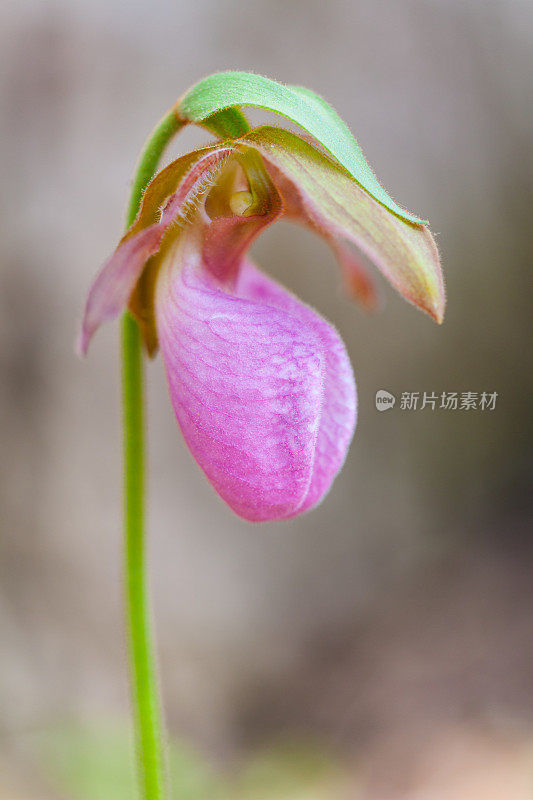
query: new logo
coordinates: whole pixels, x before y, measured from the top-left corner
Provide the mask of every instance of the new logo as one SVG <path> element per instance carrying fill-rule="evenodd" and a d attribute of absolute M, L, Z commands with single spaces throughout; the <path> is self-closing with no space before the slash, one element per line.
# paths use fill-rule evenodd
<path fill-rule="evenodd" d="M 375 399 L 375 406 L 378 411 L 385 411 L 393 408 L 395 404 L 396 400 L 394 395 L 385 390 L 381 389 L 376 392 Z"/>

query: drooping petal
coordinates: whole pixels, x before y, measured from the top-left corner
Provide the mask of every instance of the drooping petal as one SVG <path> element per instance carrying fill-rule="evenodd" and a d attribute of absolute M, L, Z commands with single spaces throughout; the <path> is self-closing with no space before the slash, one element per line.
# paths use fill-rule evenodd
<path fill-rule="evenodd" d="M 287 214 L 329 237 L 334 236 L 344 237 L 354 242 L 377 266 L 402 296 L 428 313 L 438 322 L 442 321 L 445 303 L 444 287 L 438 252 L 433 238 L 427 226 L 411 223 L 392 213 L 371 196 L 340 166 L 308 142 L 290 131 L 266 126 L 254 130 L 240 139 L 243 145 L 256 147 L 262 155 L 284 203 Z"/>
<path fill-rule="evenodd" d="M 374 311 L 380 306 L 380 300 L 377 288 L 374 281 L 362 259 L 343 242 L 330 236 L 330 244 L 336 256 L 342 271 L 346 288 L 349 293 L 362 307 L 369 311 Z"/>
<path fill-rule="evenodd" d="M 86 353 L 91 337 L 100 325 L 116 316 L 125 308 L 149 258 L 157 252 L 169 227 L 186 218 L 188 211 L 202 192 L 209 185 L 213 172 L 219 169 L 232 151 L 232 147 L 218 145 L 190 153 L 174 161 L 161 171 L 147 187 L 138 217 L 123 237 L 115 251 L 104 265 L 91 286 L 85 307 L 78 347 L 82 354 Z"/>
<path fill-rule="evenodd" d="M 114 318 L 124 309 L 149 257 L 159 250 L 164 231 L 161 225 L 155 224 L 140 231 L 133 237 L 122 242 L 100 271 L 90 289 L 85 308 L 78 344 L 78 350 L 82 356 L 86 354 L 91 338 L 101 324 Z"/>
<path fill-rule="evenodd" d="M 156 286 L 156 318 L 159 341 L 175 413 L 188 447 L 216 490 L 237 514 L 251 521 L 284 519 L 308 509 L 324 496 L 344 459 L 355 425 L 355 388 L 351 368 L 338 333 L 316 314 L 249 265 L 243 265 L 233 295 L 227 292 L 203 264 L 198 241 L 190 231 L 177 242 L 172 258 L 163 267 Z"/>

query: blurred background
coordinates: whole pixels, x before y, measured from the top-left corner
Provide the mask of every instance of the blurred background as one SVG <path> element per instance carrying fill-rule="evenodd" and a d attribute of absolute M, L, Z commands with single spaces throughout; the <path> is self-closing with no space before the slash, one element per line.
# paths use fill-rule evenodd
<path fill-rule="evenodd" d="M 309 233 L 282 223 L 265 233 L 253 249 L 260 264 L 339 327 L 354 364 L 360 399 L 359 425 L 344 469 L 319 509 L 290 523 L 254 526 L 237 519 L 209 487 L 180 437 L 169 405 L 160 358 L 148 367 L 150 431 L 150 555 L 164 698 L 181 798 L 392 800 L 521 800 L 533 797 L 533 550 L 531 542 L 531 279 L 533 240 L 533 107 L 531 100 L 533 9 L 529 0 L 335 0 L 331 2 L 238 0 L 54 0 L 5 0 L 0 9 L 0 146 L 2 170 L 0 229 L 0 798 L 8 800 L 103 800 L 133 796 L 121 777 L 128 774 L 128 703 L 121 586 L 121 476 L 117 325 L 101 330 L 85 363 L 75 358 L 73 345 L 88 284 L 119 238 L 132 170 L 142 142 L 157 119 L 187 87 L 209 72 L 230 68 L 256 71 L 288 83 L 305 84 L 325 96 L 347 121 L 380 179 L 402 205 L 430 219 L 443 256 L 448 296 L 447 318 L 440 328 L 381 284 L 387 306 L 381 314 L 367 315 L 347 300 L 330 250 Z M 376 411 L 374 397 L 379 388 L 393 392 L 498 392 L 495 410 Z M 171 148 L 172 157 L 206 138 L 188 129 Z"/>

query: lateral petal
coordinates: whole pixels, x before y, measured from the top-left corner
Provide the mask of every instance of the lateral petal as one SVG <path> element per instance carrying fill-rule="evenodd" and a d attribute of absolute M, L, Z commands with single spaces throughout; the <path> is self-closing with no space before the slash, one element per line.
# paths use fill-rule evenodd
<path fill-rule="evenodd" d="M 374 280 L 366 266 L 358 255 L 342 241 L 329 237 L 330 244 L 336 256 L 342 271 L 345 285 L 348 292 L 363 308 L 369 311 L 375 311 L 380 305 L 380 297 Z"/>
<path fill-rule="evenodd" d="M 397 216 L 371 196 L 339 165 L 304 139 L 287 130 L 266 126 L 253 130 L 238 141 L 244 146 L 254 146 L 261 153 L 284 203 L 287 215 L 312 227 L 327 237 L 344 237 L 354 242 L 378 267 L 384 275 L 403 297 L 431 315 L 437 322 L 441 322 L 444 314 L 445 299 L 444 286 L 437 246 L 427 226 L 409 222 Z"/>
<path fill-rule="evenodd" d="M 178 159 L 159 172 L 147 187 L 137 219 L 122 238 L 115 251 L 100 270 L 89 291 L 84 312 L 78 346 L 80 354 L 86 354 L 90 340 L 97 329 L 102 323 L 115 317 L 126 307 L 147 262 L 160 248 L 167 230 L 181 220 L 185 220 L 189 211 L 199 196 L 205 189 L 213 170 L 219 169 L 233 149 L 229 146 L 219 145 L 190 153 Z"/>

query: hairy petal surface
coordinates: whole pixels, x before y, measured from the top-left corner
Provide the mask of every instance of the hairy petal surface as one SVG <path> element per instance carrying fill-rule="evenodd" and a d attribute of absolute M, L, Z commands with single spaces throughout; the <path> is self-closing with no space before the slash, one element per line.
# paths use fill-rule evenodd
<path fill-rule="evenodd" d="M 209 184 L 213 171 L 220 169 L 233 148 L 219 145 L 190 153 L 174 161 L 157 174 L 146 190 L 137 219 L 123 237 L 114 252 L 104 265 L 91 286 L 86 303 L 78 345 L 80 352 L 85 355 L 92 336 L 101 324 L 115 317 L 125 308 L 149 258 L 157 253 L 170 226 L 185 220 L 196 199 Z"/>
<path fill-rule="evenodd" d="M 344 237 L 354 242 L 376 265 L 403 297 L 431 315 L 436 321 L 441 322 L 444 314 L 445 297 L 443 280 L 438 252 L 433 238 L 427 226 L 408 222 L 392 213 L 372 197 L 341 167 L 305 140 L 290 131 L 266 126 L 254 130 L 240 139 L 244 145 L 256 147 L 263 156 L 278 191 L 282 197 L 287 215 L 314 228 L 329 238 L 333 236 Z"/>
<path fill-rule="evenodd" d="M 284 519 L 308 509 L 323 497 L 344 459 L 355 425 L 355 388 L 351 368 L 339 335 L 319 316 L 245 262 L 242 267 L 231 295 L 203 265 L 198 243 L 191 232 L 178 240 L 175 252 L 162 269 L 156 286 L 156 318 L 158 335 L 175 413 L 187 444 L 215 489 L 234 511 L 247 520 L 260 521 Z"/>

